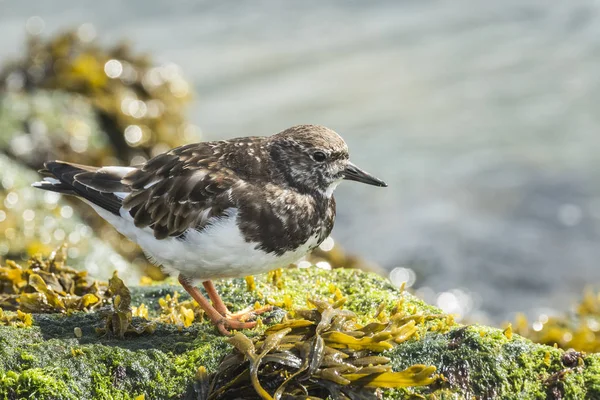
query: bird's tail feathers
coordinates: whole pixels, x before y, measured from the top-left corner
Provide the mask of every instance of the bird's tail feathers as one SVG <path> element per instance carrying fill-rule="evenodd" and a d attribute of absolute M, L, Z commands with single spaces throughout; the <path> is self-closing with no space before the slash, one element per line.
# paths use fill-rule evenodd
<path fill-rule="evenodd" d="M 38 172 L 44 177 L 42 181 L 33 183 L 32 186 L 41 189 L 66 194 L 79 196 L 109 211 L 118 215 L 123 199 L 131 190 L 130 186 L 123 183 L 122 179 L 130 172 L 137 168 L 131 167 L 112 166 L 108 167 L 95 167 L 60 161 L 49 161 L 44 164 L 44 168 Z"/>

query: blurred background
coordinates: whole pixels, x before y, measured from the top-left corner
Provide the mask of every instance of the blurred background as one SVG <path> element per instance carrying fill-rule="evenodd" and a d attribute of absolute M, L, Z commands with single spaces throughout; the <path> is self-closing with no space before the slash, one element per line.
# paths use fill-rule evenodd
<path fill-rule="evenodd" d="M 108 265 L 128 272 L 128 262 L 142 263 L 131 243 L 110 237 L 114 232 L 91 217 L 91 209 L 27 188 L 44 158 L 55 156 L 86 163 L 136 163 L 178 144 L 248 135 L 269 135 L 299 123 L 323 124 L 339 132 L 348 142 L 354 162 L 389 183 L 386 190 L 346 182 L 337 189 L 338 216 L 333 234 L 336 246 L 369 262 L 398 285 L 403 281 L 425 300 L 473 321 L 499 324 L 522 312 L 534 319 L 569 310 L 587 285 L 600 283 L 600 141 L 598 103 L 600 99 L 600 1 L 589 0 L 550 3 L 542 0 L 507 0 L 503 2 L 422 0 L 363 2 L 337 1 L 171 2 L 163 1 L 41 2 L 0 0 L 0 57 L 1 71 L 0 135 L 3 202 L 0 206 L 0 252 L 5 256 L 49 248 L 65 240 L 71 243 L 70 254 L 96 272 Z"/>

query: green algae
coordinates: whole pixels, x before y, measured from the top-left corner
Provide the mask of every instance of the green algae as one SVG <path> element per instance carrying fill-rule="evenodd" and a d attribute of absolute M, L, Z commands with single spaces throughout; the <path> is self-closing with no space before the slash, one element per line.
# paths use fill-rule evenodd
<path fill-rule="evenodd" d="M 581 357 L 575 364 L 566 362 L 565 352 L 557 348 L 535 344 L 516 334 L 509 340 L 501 330 L 477 325 L 456 327 L 446 334 L 433 334 L 392 350 L 388 356 L 392 358 L 397 368 L 401 368 L 412 363 L 428 363 L 439 366 L 439 371 L 448 381 L 439 389 L 443 393 L 468 393 L 478 398 L 527 399 L 568 398 L 595 398 L 600 377 L 598 367 L 600 357 L 596 354 Z M 557 382 L 559 389 L 557 393 L 553 392 L 552 376 L 565 371 L 564 377 Z"/>
<path fill-rule="evenodd" d="M 6 386 L 0 386 L 0 396 L 11 398 L 14 382 L 35 382 L 37 386 L 19 386 L 19 394 L 40 398 L 77 398 L 81 399 L 104 398 L 130 398 L 129 394 L 146 394 L 147 398 L 171 398 L 179 396 L 192 378 L 198 364 L 206 364 L 214 368 L 220 358 L 228 349 L 222 338 L 197 329 L 182 333 L 167 329 L 159 330 L 153 335 L 123 341 L 98 337 L 94 332 L 84 332 L 82 341 L 77 340 L 69 329 L 59 331 L 46 319 L 33 328 L 21 329 L 20 333 L 27 332 L 14 338 L 14 332 L 0 326 L 0 358 L 0 378 L 5 376 Z M 29 356 L 26 363 L 23 359 L 21 353 L 25 348 Z"/>
<path fill-rule="evenodd" d="M 78 398 L 75 393 L 68 393 L 68 388 L 66 384 L 60 380 L 60 377 L 53 376 L 40 369 L 32 368 L 19 373 L 11 371 L 4 373 L 0 372 L 0 393 L 5 392 L 4 398 L 53 398 L 60 392 L 61 398 L 74 400 Z"/>
<path fill-rule="evenodd" d="M 256 289 L 249 291 L 245 279 L 228 280 L 217 285 L 225 302 L 233 309 L 240 309 L 254 302 L 288 304 L 288 310 L 307 307 L 307 295 L 316 298 L 334 298 L 337 288 L 350 299 L 343 307 L 356 313 L 366 321 L 373 320 L 380 304 L 385 303 L 383 310 L 391 315 L 395 306 L 416 317 L 434 316 L 420 324 L 419 333 L 382 354 L 390 359 L 394 371 L 400 371 L 415 364 L 433 365 L 446 379 L 428 387 L 383 390 L 383 398 L 394 399 L 414 398 L 418 395 L 428 398 L 532 398 L 600 398 L 600 357 L 596 354 L 574 355 L 557 348 L 536 344 L 516 334 L 510 339 L 500 330 L 477 325 L 467 326 L 454 325 L 432 332 L 431 328 L 446 320 L 439 310 L 395 288 L 384 279 L 376 275 L 353 270 L 339 270 L 328 271 L 310 268 L 282 271 L 282 286 L 278 288 L 264 276 L 255 278 Z M 199 399 L 197 372 L 201 366 L 209 373 L 214 372 L 224 356 L 231 353 L 233 347 L 206 321 L 192 323 L 188 328 L 159 322 L 153 334 L 126 334 L 124 339 L 98 335 L 94 328 L 102 325 L 105 319 L 97 312 L 76 312 L 69 316 L 57 314 L 34 314 L 33 326 L 28 328 L 0 326 L 0 398 L 32 397 L 42 399 L 134 398 L 143 393 L 147 399 Z M 131 288 L 131 304 L 146 304 L 150 315 L 160 315 L 159 299 L 179 291 L 181 302 L 190 298 L 180 287 L 168 284 Z M 258 336 L 266 327 L 264 323 L 258 331 L 244 331 L 249 337 Z M 75 336 L 74 327 L 81 328 L 81 339 Z"/>

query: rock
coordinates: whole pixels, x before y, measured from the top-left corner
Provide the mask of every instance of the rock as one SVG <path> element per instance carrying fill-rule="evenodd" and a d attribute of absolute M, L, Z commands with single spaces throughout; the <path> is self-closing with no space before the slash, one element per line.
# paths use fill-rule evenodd
<path fill-rule="evenodd" d="M 5 111 L 9 112 L 8 123 L 15 121 L 18 141 L 24 145 L 46 139 L 45 150 L 62 155 L 61 159 L 74 162 L 85 154 L 87 164 L 106 164 L 108 155 L 113 155 L 122 161 L 136 164 L 152 155 L 198 139 L 200 131 L 186 121 L 185 110 L 190 98 L 190 84 L 183 78 L 179 67 L 174 64 L 155 66 L 149 56 L 137 52 L 124 43 L 111 46 L 102 46 L 97 41 L 84 38 L 75 31 L 66 31 L 47 38 L 35 35 L 28 39 L 26 52 L 18 59 L 4 63 L 0 68 L 0 92 L 9 94 L 3 101 Z M 39 167 L 43 159 L 30 158 L 25 154 L 18 154 Z M 41 95 L 43 102 L 36 103 L 36 96 L 47 90 L 50 95 Z M 43 101 L 44 96 L 52 98 L 53 102 Z M 8 130 L 3 135 L 13 135 L 13 130 Z M 105 153 L 95 151 L 104 146 Z M 73 121 L 68 121 L 74 110 L 75 109 Z M 0 147 L 5 145 L 0 137 Z M 16 98 L 9 93 L 18 93 Z"/>
<path fill-rule="evenodd" d="M 600 355 L 594 354 L 568 353 L 557 348 L 536 344 L 511 332 L 478 325 L 465 326 L 448 324 L 449 319 L 437 309 L 398 289 L 379 276 L 357 270 L 339 269 L 328 271 L 313 268 L 284 270 L 281 275 L 273 274 L 256 278 L 254 287 L 242 279 L 222 281 L 217 286 L 225 301 L 237 310 L 255 302 L 275 304 L 287 310 L 305 308 L 307 297 L 325 299 L 343 294 L 348 300 L 344 307 L 357 313 L 361 321 L 373 320 L 380 303 L 386 304 L 385 311 L 400 306 L 406 314 L 422 316 L 423 323 L 419 324 L 419 334 L 382 354 L 391 358 L 394 369 L 398 371 L 415 364 L 434 365 L 444 378 L 429 386 L 383 390 L 383 398 L 407 399 L 413 394 L 428 395 L 435 392 L 435 398 L 540 398 L 600 398 Z M 221 358 L 232 351 L 232 346 L 207 322 L 195 322 L 188 327 L 159 323 L 153 333 L 127 334 L 124 339 L 98 335 L 94 328 L 105 326 L 101 312 L 65 314 L 33 314 L 33 327 L 27 328 L 0 326 L 0 398 L 74 399 L 113 398 L 131 399 L 144 394 L 146 399 L 202 399 L 197 379 L 203 366 L 210 373 L 215 371 Z M 180 286 L 161 285 L 132 288 L 132 304 L 145 303 L 152 315 L 160 308 L 158 299 L 174 292 L 181 292 L 181 299 L 189 298 Z M 264 327 L 244 332 L 249 336 L 258 336 Z M 248 392 L 248 399 L 256 395 Z"/>
<path fill-rule="evenodd" d="M 72 162 L 92 164 L 108 161 L 115 162 L 114 151 L 110 147 L 110 141 L 98 124 L 94 108 L 84 96 L 61 91 L 37 90 L 32 92 L 5 92 L 0 97 L 0 148 L 13 158 L 33 169 L 43 168 L 43 161 L 55 159 L 67 160 Z"/>

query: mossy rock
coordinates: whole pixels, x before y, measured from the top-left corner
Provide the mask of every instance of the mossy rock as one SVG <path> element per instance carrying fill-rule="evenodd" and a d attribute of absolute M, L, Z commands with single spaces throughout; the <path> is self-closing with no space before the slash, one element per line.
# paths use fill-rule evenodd
<path fill-rule="evenodd" d="M 9 93 L 0 107 L 7 115 L 8 133 L 0 135 L 0 145 L 6 135 L 12 141 L 13 131 L 17 130 L 17 142 L 21 144 L 34 144 L 68 161 L 92 164 L 104 164 L 115 162 L 108 157 L 113 155 L 121 161 L 139 163 L 140 159 L 198 139 L 199 131 L 185 120 L 185 110 L 190 98 L 190 85 L 181 75 L 180 68 L 173 64 L 155 66 L 148 55 L 138 53 L 125 43 L 105 47 L 94 40 L 83 37 L 76 31 L 67 31 L 48 37 L 35 35 L 28 38 L 24 54 L 16 60 L 5 62 L 0 67 L 0 93 Z M 44 159 L 32 157 L 22 152 L 17 152 L 19 157 L 39 168 Z M 49 95 L 39 95 L 48 90 Z M 67 94 L 76 95 L 71 100 Z M 55 91 L 64 93 L 58 96 Z"/>
<path fill-rule="evenodd" d="M 132 399 L 143 394 L 146 399 L 200 399 L 195 379 L 199 367 L 205 367 L 210 373 L 216 369 L 222 357 L 232 351 L 232 346 L 207 322 L 197 322 L 186 328 L 160 323 L 152 334 L 129 334 L 122 339 L 97 334 L 95 328 L 103 326 L 104 320 L 100 312 L 67 315 L 47 314 L 34 314 L 34 324 L 31 328 L 0 327 L 0 398 L 73 399 Z M 414 388 L 386 390 L 382 391 L 383 398 L 463 398 L 544 399 L 549 398 L 600 399 L 600 357 L 596 354 L 584 355 L 534 343 L 510 332 L 482 326 L 446 326 L 436 331 L 429 322 L 422 325 L 421 335 L 398 345 L 384 354 L 391 358 L 395 370 L 401 370 L 415 364 L 434 365 L 445 377 L 434 385 Z M 439 310 L 394 287 L 384 278 L 357 270 L 340 269 L 332 271 L 311 268 L 285 270 L 275 282 L 272 275 L 256 278 L 256 287 L 250 290 L 244 279 L 223 281 L 217 286 L 225 301 L 234 311 L 254 302 L 277 304 L 288 309 L 305 308 L 307 297 L 326 299 L 340 292 L 349 299 L 344 307 L 353 311 L 365 320 L 372 319 L 380 304 L 385 303 L 390 310 L 403 297 L 402 308 L 409 313 L 440 318 Z M 161 285 L 132 288 L 133 305 L 145 303 L 152 314 L 159 309 L 158 298 L 180 291 L 182 300 L 188 297 L 179 286 Z M 73 333 L 79 327 L 82 334 L 79 338 Z M 261 332 L 247 331 L 249 337 Z"/>
<path fill-rule="evenodd" d="M 54 159 L 65 159 L 79 163 L 92 163 L 110 160 L 115 161 L 114 153 L 110 146 L 110 141 L 99 125 L 94 109 L 84 96 L 60 91 L 36 90 L 31 92 L 5 92 L 0 95 L 0 148 L 16 160 L 34 169 L 42 168 L 44 161 Z"/>

